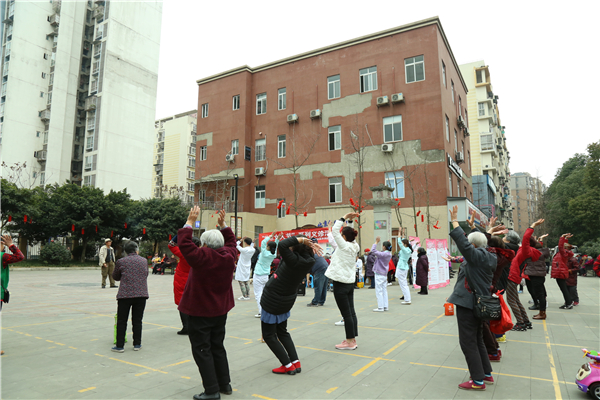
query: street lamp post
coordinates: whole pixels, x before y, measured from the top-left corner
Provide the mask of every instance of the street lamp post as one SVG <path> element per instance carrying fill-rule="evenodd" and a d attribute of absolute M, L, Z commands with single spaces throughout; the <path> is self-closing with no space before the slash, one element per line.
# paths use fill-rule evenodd
<path fill-rule="evenodd" d="M 238 208 L 238 181 L 239 177 L 238 174 L 234 174 L 233 176 L 235 180 L 235 188 L 234 209 L 234 225 L 235 231 L 234 229 L 234 234 L 237 238 L 237 232 L 238 220 L 237 216 Z"/>

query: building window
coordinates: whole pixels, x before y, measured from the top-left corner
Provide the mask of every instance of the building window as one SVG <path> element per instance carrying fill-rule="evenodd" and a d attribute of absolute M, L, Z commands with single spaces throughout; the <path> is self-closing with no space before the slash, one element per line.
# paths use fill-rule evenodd
<path fill-rule="evenodd" d="M 442 79 L 444 87 L 447 87 L 446 76 L 446 67 L 444 62 L 442 60 Z"/>
<path fill-rule="evenodd" d="M 471 170 L 470 161 L 470 151 L 467 151 L 467 166 L 469 171 Z"/>
<path fill-rule="evenodd" d="M 230 191 L 230 200 L 235 202 L 237 198 L 236 186 L 231 186 Z"/>
<path fill-rule="evenodd" d="M 394 172 L 385 172 L 385 185 L 394 189 L 392 196 L 394 198 L 405 198 L 404 185 L 404 171 L 396 171 Z"/>
<path fill-rule="evenodd" d="M 445 117 L 445 132 L 447 141 L 450 142 L 449 127 L 449 119 L 447 115 Z"/>
<path fill-rule="evenodd" d="M 402 140 L 402 116 L 400 115 L 395 116 L 383 118 L 384 142 L 393 142 Z"/>
<path fill-rule="evenodd" d="M 43 98 L 44 96 L 44 92 L 42 91 L 40 91 L 40 98 Z"/>
<path fill-rule="evenodd" d="M 277 201 L 278 205 L 280 201 L 283 201 L 283 203 L 281 203 L 281 207 L 278 209 L 277 210 L 277 218 L 285 218 L 286 212 L 286 206 L 285 199 L 277 199 Z"/>
<path fill-rule="evenodd" d="M 286 135 L 282 135 L 278 136 L 278 158 L 282 158 L 286 157 Z"/>
<path fill-rule="evenodd" d="M 483 83 L 485 74 L 483 70 L 477 70 L 476 73 L 476 81 L 479 85 L 479 83 Z"/>
<path fill-rule="evenodd" d="M 234 110 L 238 110 L 240 107 L 240 95 L 237 95 L 233 96 L 233 102 L 232 109 Z"/>
<path fill-rule="evenodd" d="M 485 116 L 486 114 L 486 107 L 485 103 L 481 102 L 479 102 L 478 105 L 478 115 L 481 116 Z"/>
<path fill-rule="evenodd" d="M 329 151 L 336 150 L 340 150 L 341 148 L 341 126 L 339 125 L 337 126 L 333 126 L 328 128 L 328 133 Z"/>
<path fill-rule="evenodd" d="M 452 80 L 451 81 L 451 90 L 452 98 L 452 102 L 455 103 L 455 97 L 454 84 Z"/>
<path fill-rule="evenodd" d="M 333 178 L 329 178 L 329 202 L 332 203 L 340 203 L 342 200 L 342 178 L 340 177 L 337 177 Z"/>
<path fill-rule="evenodd" d="M 340 75 L 335 75 L 327 78 L 328 88 L 328 99 L 333 99 L 338 98 L 341 96 L 340 87 Z"/>
<path fill-rule="evenodd" d="M 461 153 L 462 151 L 464 153 L 465 148 L 464 147 L 464 141 L 460 142 L 462 143 L 461 149 Z"/>
<path fill-rule="evenodd" d="M 359 70 L 360 80 L 360 92 L 362 93 L 377 90 L 377 66 L 366 68 Z"/>
<path fill-rule="evenodd" d="M 462 111 L 461 98 L 459 94 L 458 99 L 458 107 L 459 115 L 463 116 L 462 115 Z"/>
<path fill-rule="evenodd" d="M 36 137 L 40 137 L 40 131 L 36 131 Z"/>
<path fill-rule="evenodd" d="M 425 80 L 424 61 L 424 55 L 413 57 L 405 59 L 405 63 L 406 83 L 410 83 Z"/>
<path fill-rule="evenodd" d="M 188 179 L 195 179 L 195 171 L 191 170 L 188 170 Z"/>
<path fill-rule="evenodd" d="M 198 201 L 201 202 L 205 202 L 206 196 L 206 191 L 204 190 L 199 190 L 198 193 Z"/>
<path fill-rule="evenodd" d="M 457 178 L 457 197 L 460 197 L 460 182 Z"/>
<path fill-rule="evenodd" d="M 458 152 L 458 138 L 457 131 L 458 130 L 454 129 L 454 140 L 455 138 L 454 144 L 455 152 Z"/>
<path fill-rule="evenodd" d="M 46 77 L 46 73 L 44 72 L 43 71 L 41 75 L 44 80 Z"/>
<path fill-rule="evenodd" d="M 194 183 L 188 182 L 187 185 L 188 191 L 193 191 L 194 189 Z"/>
<path fill-rule="evenodd" d="M 200 160 L 203 161 L 207 159 L 207 146 L 201 146 L 200 149 Z"/>
<path fill-rule="evenodd" d="M 201 105 L 201 118 L 207 118 L 208 116 L 209 104 L 207 103 Z"/>
<path fill-rule="evenodd" d="M 259 139 L 255 141 L 255 161 L 264 161 L 266 158 L 266 139 Z"/>
<path fill-rule="evenodd" d="M 188 167 L 195 167 L 195 161 L 196 161 L 195 157 L 188 157 Z M 206 155 L 205 153 L 204 155 Z M 206 159 L 205 157 L 204 159 Z"/>
<path fill-rule="evenodd" d="M 452 173 L 453 172 L 449 171 L 449 196 L 452 197 Z"/>
<path fill-rule="evenodd" d="M 265 114 L 267 110 L 267 97 L 266 93 L 261 93 L 256 96 L 256 114 L 258 115 Z"/>
<path fill-rule="evenodd" d="M 256 186 L 255 189 L 255 208 L 265 208 L 265 202 L 266 196 L 265 187 L 264 185 L 262 186 Z"/>
<path fill-rule="evenodd" d="M 286 109 L 286 88 L 282 88 L 278 90 L 278 110 L 282 110 Z"/>
<path fill-rule="evenodd" d="M 238 155 L 239 153 L 239 140 L 232 140 L 231 145 L 231 154 L 234 155 Z"/>
<path fill-rule="evenodd" d="M 48 53 L 44 53 L 43 56 L 44 59 L 47 60 L 49 59 L 49 55 Z"/>

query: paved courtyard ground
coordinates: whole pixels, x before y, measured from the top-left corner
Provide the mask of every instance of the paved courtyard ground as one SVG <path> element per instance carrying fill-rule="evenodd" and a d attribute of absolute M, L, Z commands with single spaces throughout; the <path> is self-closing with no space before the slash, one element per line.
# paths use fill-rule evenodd
<path fill-rule="evenodd" d="M 496 384 L 479 393 L 457 390 L 457 384 L 469 379 L 465 361 L 458 344 L 456 318 L 443 315 L 443 305 L 453 286 L 430 291 L 428 297 L 415 294 L 412 306 L 401 306 L 399 285 L 389 287 L 390 311 L 386 313 L 371 312 L 376 305 L 374 290 L 360 289 L 355 294 L 359 323 L 358 350 L 338 352 L 333 346 L 344 338 L 344 329 L 333 324 L 341 318 L 330 294 L 324 307 L 307 308 L 313 290 L 297 300 L 289 324 L 302 364 L 302 373 L 295 376 L 275 375 L 270 370 L 280 365 L 266 345 L 259 342 L 260 328 L 255 301 L 237 302 L 228 319 L 226 343 L 234 391 L 227 399 L 509 399 L 587 399 L 574 385 L 575 375 L 584 361 L 580 348 L 599 350 L 599 314 L 600 278 L 579 278 L 580 305 L 572 310 L 558 310 L 562 298 L 554 280 L 547 281 L 549 307 L 547 322 L 534 322 L 534 329 L 526 332 L 508 332 L 506 343 L 500 344 L 504 357 L 500 363 L 492 363 Z M 2 309 L 2 348 L 6 353 L 1 359 L 2 399 L 191 399 L 194 394 L 202 392 L 200 376 L 192 358 L 188 338 L 175 333 L 181 326 L 173 300 L 171 275 L 149 275 L 150 295 L 144 317 L 142 351 L 133 352 L 130 332 L 125 354 L 111 352 L 117 289 L 100 289 L 100 270 L 16 271 L 11 271 L 11 302 Z M 233 282 L 235 295 L 240 296 L 237 283 Z M 524 303 L 530 298 L 527 293 L 521 296 Z"/>

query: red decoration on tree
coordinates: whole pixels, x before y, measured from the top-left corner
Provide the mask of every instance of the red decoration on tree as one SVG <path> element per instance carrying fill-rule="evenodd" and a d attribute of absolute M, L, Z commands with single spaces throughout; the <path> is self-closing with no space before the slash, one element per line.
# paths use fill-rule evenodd
<path fill-rule="evenodd" d="M 143 233 L 145 236 L 146 232 L 146 228 L 143 228 Z"/>
<path fill-rule="evenodd" d="M 358 229 L 362 229 L 362 225 L 358 227 L 360 228 Z"/>
<path fill-rule="evenodd" d="M 75 226 L 76 225 L 72 224 L 72 232 L 76 231 L 75 230 Z"/>
<path fill-rule="evenodd" d="M 399 201 L 399 199 L 397 198 L 393 199 L 396 201 Z"/>
<path fill-rule="evenodd" d="M 85 231 L 83 227 L 81 230 L 81 234 L 84 235 L 85 233 Z"/>
<path fill-rule="evenodd" d="M 24 222 L 26 223 L 28 220 L 28 216 L 26 215 L 24 215 Z"/>
<path fill-rule="evenodd" d="M 307 216 L 307 212 L 306 210 L 303 214 L 306 218 Z"/>
<path fill-rule="evenodd" d="M 98 230 L 98 226 L 95 226 L 95 231 L 97 234 Z"/>
<path fill-rule="evenodd" d="M 296 213 L 296 216 L 300 215 L 298 214 L 300 213 Z"/>
<path fill-rule="evenodd" d="M 416 224 L 414 224 L 414 228 L 416 232 Z"/>
<path fill-rule="evenodd" d="M 349 201 L 351 205 L 355 205 L 355 203 L 352 197 L 351 199 L 350 197 Z"/>
<path fill-rule="evenodd" d="M 292 207 L 293 203 L 290 203 L 290 204 L 287 209 L 286 211 L 286 215 L 289 215 L 290 213 L 290 211 Z"/>
<path fill-rule="evenodd" d="M 421 215 L 421 221 L 424 222 L 424 215 Z"/>
<path fill-rule="evenodd" d="M 277 209 L 281 209 L 283 201 L 284 200 L 280 200 L 277 206 Z"/>
<path fill-rule="evenodd" d="M 398 201 L 397 206 L 400 206 L 401 205 L 401 201 Z"/>
<path fill-rule="evenodd" d="M 9 215 L 8 220 L 8 222 L 11 222 L 12 220 L 12 216 Z"/>
<path fill-rule="evenodd" d="M 172 238 L 172 236 L 170 233 L 169 236 L 169 242 Z"/>
<path fill-rule="evenodd" d="M 418 211 L 416 215 L 417 216 L 419 216 L 421 212 L 422 211 Z"/>
<path fill-rule="evenodd" d="M 110 237 L 113 237 L 113 232 L 111 229 L 111 232 Z"/>
<path fill-rule="evenodd" d="M 124 228 L 127 229 L 127 223 L 124 223 Z"/>

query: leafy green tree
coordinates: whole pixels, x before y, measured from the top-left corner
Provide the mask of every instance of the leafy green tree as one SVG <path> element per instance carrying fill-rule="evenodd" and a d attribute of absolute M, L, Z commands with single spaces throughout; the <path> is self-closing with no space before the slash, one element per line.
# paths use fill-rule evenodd
<path fill-rule="evenodd" d="M 149 240 L 153 242 L 153 253 L 158 252 L 158 245 L 160 241 L 168 240 L 169 235 L 175 236 L 179 228 L 181 228 L 185 222 L 188 215 L 189 211 L 181 202 L 179 198 L 153 198 L 139 201 L 134 208 L 131 218 L 132 222 L 131 233 L 131 237 L 140 238 L 144 240 Z M 146 233 L 142 233 L 145 227 Z"/>

